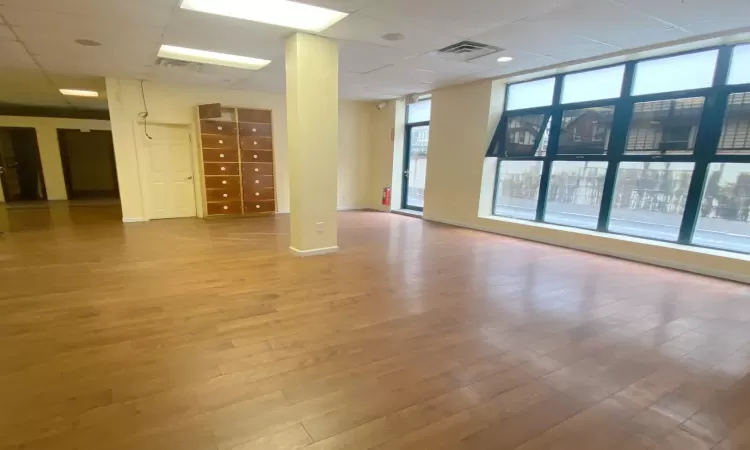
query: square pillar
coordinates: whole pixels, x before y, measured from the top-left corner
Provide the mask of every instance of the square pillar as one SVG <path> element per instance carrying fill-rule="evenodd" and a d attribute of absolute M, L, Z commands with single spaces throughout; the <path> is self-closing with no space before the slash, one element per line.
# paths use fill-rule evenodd
<path fill-rule="evenodd" d="M 335 40 L 303 33 L 296 33 L 286 42 L 286 67 L 288 130 L 288 150 L 290 181 L 290 247 L 293 253 L 304 256 L 318 255 L 337 251 L 337 189 L 338 155 L 338 49 Z"/>

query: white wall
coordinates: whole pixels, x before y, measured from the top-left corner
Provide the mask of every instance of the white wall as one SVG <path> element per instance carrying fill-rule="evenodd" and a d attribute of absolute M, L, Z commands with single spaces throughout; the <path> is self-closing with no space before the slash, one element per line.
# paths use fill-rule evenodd
<path fill-rule="evenodd" d="M 272 110 L 278 212 L 285 213 L 289 211 L 289 186 L 287 148 L 286 103 L 284 95 L 233 90 L 207 89 L 145 82 L 144 86 L 149 112 L 148 123 L 158 123 L 188 125 L 192 131 L 192 150 L 196 179 L 196 189 L 198 216 L 204 216 L 203 179 L 199 153 L 197 108 L 199 104 L 218 103 L 230 107 L 256 108 Z M 123 212 L 124 220 L 149 220 L 150 214 L 144 200 L 149 194 L 149 184 L 143 161 L 147 157 L 140 143 L 143 132 L 143 122 L 139 115 L 144 110 L 139 81 L 107 78 L 106 82 Z M 339 209 L 367 208 L 369 143 L 368 122 L 368 104 L 361 102 L 341 102 L 339 109 L 340 130 L 338 203 Z"/>
<path fill-rule="evenodd" d="M 110 122 L 105 120 L 34 117 L 0 116 L 0 127 L 13 127 L 34 128 L 36 132 L 42 168 L 48 200 L 67 200 L 67 195 L 57 132 L 58 129 L 77 129 L 110 130 Z M 6 201 L 0 185 L 0 202 Z"/>

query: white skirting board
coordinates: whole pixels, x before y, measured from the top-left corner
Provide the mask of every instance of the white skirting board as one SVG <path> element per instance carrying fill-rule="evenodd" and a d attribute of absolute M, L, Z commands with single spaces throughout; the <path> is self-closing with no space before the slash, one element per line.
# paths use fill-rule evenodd
<path fill-rule="evenodd" d="M 123 218 L 122 221 L 124 223 L 133 223 L 144 222 L 148 222 L 148 220 L 147 219 L 137 218 Z"/>
<path fill-rule="evenodd" d="M 333 247 L 323 248 L 318 249 L 306 250 L 305 251 L 299 250 L 293 247 L 289 247 L 291 251 L 294 255 L 303 257 L 312 256 L 318 256 L 338 252 L 339 248 L 337 245 Z"/>

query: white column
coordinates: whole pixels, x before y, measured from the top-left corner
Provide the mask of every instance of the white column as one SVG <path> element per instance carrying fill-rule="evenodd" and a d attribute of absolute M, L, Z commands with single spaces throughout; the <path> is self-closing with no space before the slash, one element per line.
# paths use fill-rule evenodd
<path fill-rule="evenodd" d="M 288 150 L 290 181 L 290 248 L 294 253 L 304 256 L 324 254 L 337 251 L 337 193 L 338 137 L 338 47 L 334 40 L 298 32 L 286 42 L 286 68 L 288 131 Z"/>

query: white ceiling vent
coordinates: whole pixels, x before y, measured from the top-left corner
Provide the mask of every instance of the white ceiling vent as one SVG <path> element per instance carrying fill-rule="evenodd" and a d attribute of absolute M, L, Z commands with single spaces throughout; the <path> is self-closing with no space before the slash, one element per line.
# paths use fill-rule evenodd
<path fill-rule="evenodd" d="M 431 55 L 465 62 L 496 53 L 505 49 L 472 41 L 461 41 L 431 53 Z"/>
<path fill-rule="evenodd" d="M 158 57 L 156 61 L 157 66 L 160 66 L 169 69 L 182 69 L 187 70 L 193 72 L 205 72 L 206 65 L 199 63 L 180 60 L 168 58 Z"/>

